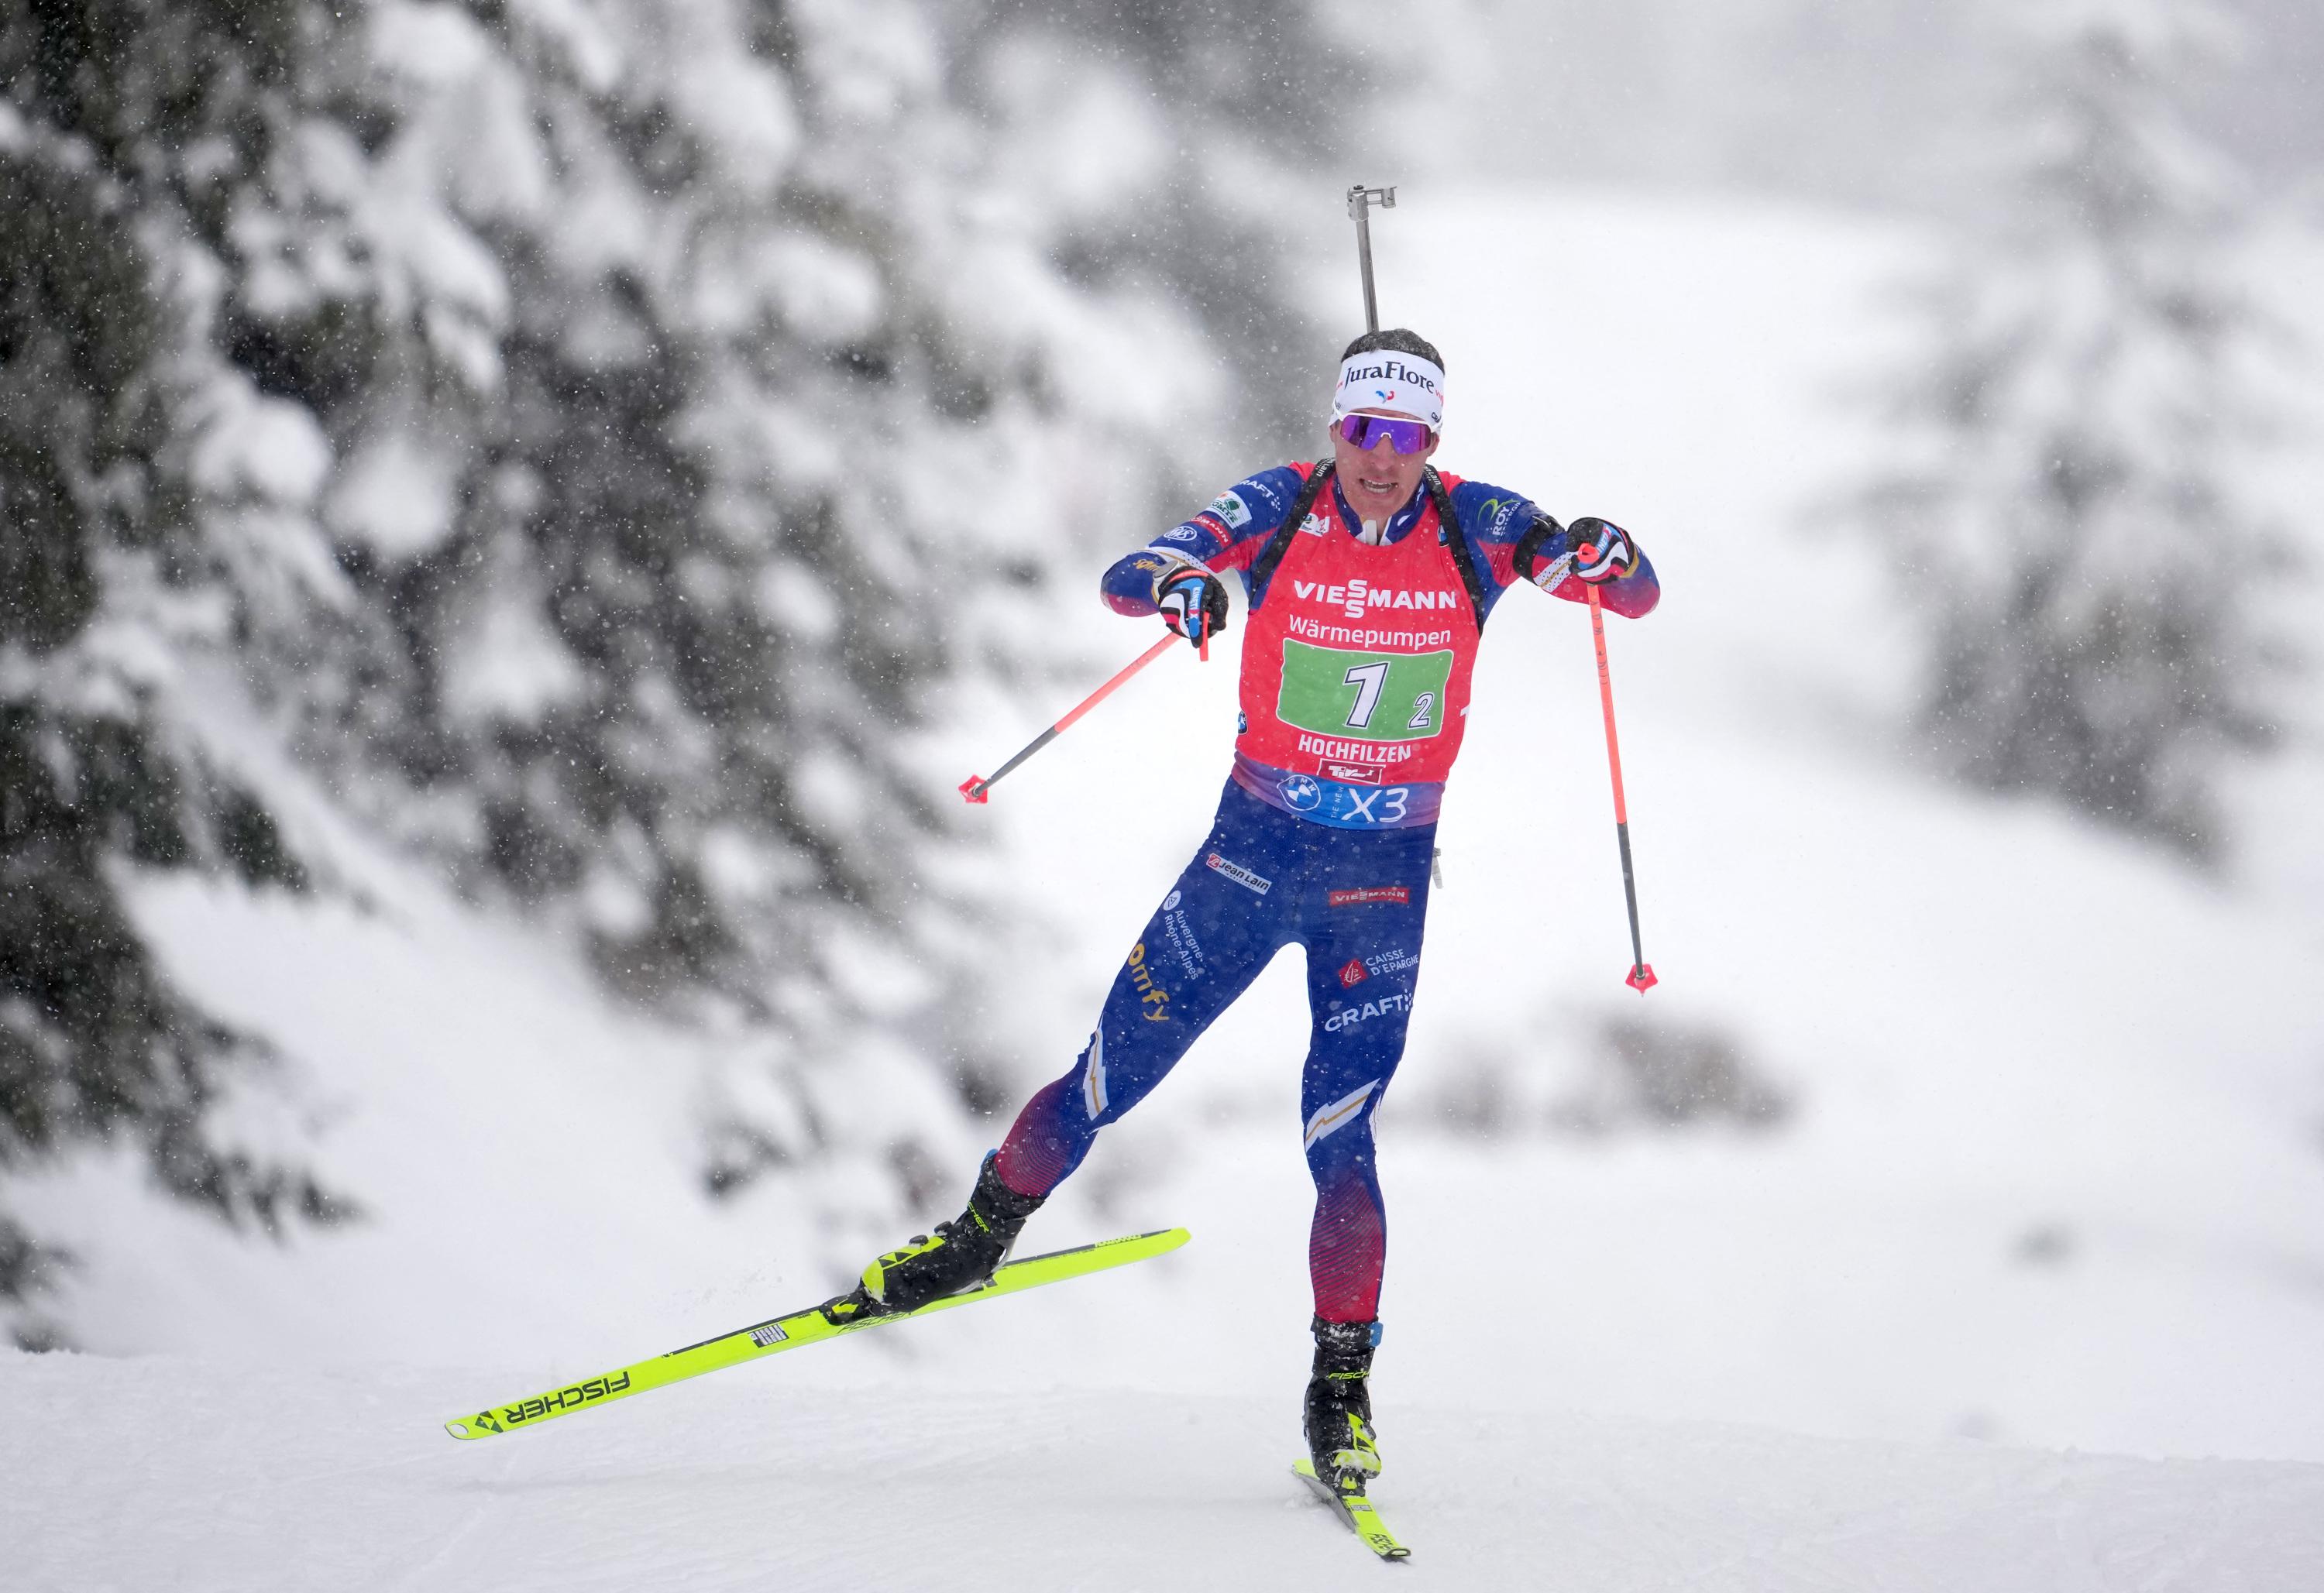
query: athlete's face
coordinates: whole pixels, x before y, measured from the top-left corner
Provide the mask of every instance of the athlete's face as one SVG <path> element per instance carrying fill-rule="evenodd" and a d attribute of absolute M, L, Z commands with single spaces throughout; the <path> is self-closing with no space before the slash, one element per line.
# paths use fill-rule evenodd
<path fill-rule="evenodd" d="M 1337 479 L 1350 505 L 1362 520 L 1384 520 L 1406 505 L 1418 488 L 1426 462 L 1436 450 L 1440 438 L 1433 435 L 1423 450 L 1410 455 L 1398 454 L 1386 437 L 1379 437 L 1370 448 L 1360 448 L 1342 436 L 1336 423 L 1329 432 L 1333 446 Z M 1390 419 L 1410 419 L 1388 410 L 1362 410 L 1358 413 L 1382 415 Z"/>

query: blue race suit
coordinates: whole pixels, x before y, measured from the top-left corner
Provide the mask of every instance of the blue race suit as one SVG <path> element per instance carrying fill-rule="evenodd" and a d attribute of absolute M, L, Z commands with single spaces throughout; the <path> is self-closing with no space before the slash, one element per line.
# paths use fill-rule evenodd
<path fill-rule="evenodd" d="M 1313 1028 L 1302 1086 L 1306 1155 L 1319 1196 L 1309 1250 L 1317 1314 L 1329 1321 L 1368 1321 L 1376 1316 L 1385 1238 L 1384 1209 L 1374 1168 L 1370 1117 L 1400 1058 L 1416 981 L 1433 852 L 1434 826 L 1348 832 L 1306 822 L 1263 803 L 1230 780 L 1209 835 L 1148 923 L 1107 996 L 1095 1033 L 1071 1072 L 1042 1089 L 1025 1108 L 1004 1144 L 996 1170 L 1002 1183 L 1027 1193 L 1046 1192 L 1079 1165 L 1099 1129 L 1135 1106 L 1286 944 L 1305 946 Z"/>
<path fill-rule="evenodd" d="M 1000 1150 L 995 1170 L 1002 1183 L 1026 1195 L 1046 1195 L 1081 1164 L 1100 1128 L 1139 1103 L 1285 945 L 1305 948 L 1312 1029 L 1302 1089 L 1305 1153 L 1318 1194 L 1309 1246 L 1315 1316 L 1331 1322 L 1375 1320 L 1385 1261 L 1386 1214 L 1375 1168 L 1372 1119 L 1400 1060 L 1416 986 L 1434 848 L 1435 803 L 1398 802 L 1390 816 L 1352 824 L 1344 815 L 1381 812 L 1376 790 L 1286 770 L 1247 770 L 1239 761 L 1204 844 L 1156 910 L 1114 979 L 1091 1039 L 1069 1072 L 1043 1088 L 1024 1106 Z M 1101 591 L 1117 612 L 1152 613 L 1154 576 L 1166 561 L 1241 571 L 1251 605 L 1267 601 L 1266 586 L 1251 591 L 1250 564 L 1285 520 L 1305 480 L 1306 466 L 1286 466 L 1249 478 L 1201 513 L 1109 569 Z M 1489 606 L 1516 578 L 1511 549 L 1536 516 L 1523 497 L 1480 483 L 1458 482 L 1448 493 Z M 1605 605 L 1618 614 L 1644 614 L 1660 595 L 1655 575 L 1641 555 L 1635 570 L 1601 586 Z M 1314 505 L 1317 534 L 1356 536 L 1358 522 L 1334 483 Z M 1423 492 L 1377 534 L 1383 546 L 1422 529 L 1440 533 Z M 1581 601 L 1580 583 L 1568 579 L 1555 594 Z"/>

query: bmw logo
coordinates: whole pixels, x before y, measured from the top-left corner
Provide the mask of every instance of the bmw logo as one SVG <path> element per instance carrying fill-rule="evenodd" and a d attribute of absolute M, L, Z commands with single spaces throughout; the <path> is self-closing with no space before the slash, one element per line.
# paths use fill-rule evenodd
<path fill-rule="evenodd" d="M 1305 775 L 1293 775 L 1284 780 L 1277 788 L 1285 802 L 1295 811 L 1308 812 L 1321 805 L 1323 792 L 1316 780 Z"/>

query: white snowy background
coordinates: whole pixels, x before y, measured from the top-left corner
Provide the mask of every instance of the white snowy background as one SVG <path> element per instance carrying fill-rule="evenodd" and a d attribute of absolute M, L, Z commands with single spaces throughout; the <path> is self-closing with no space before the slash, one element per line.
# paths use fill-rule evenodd
<path fill-rule="evenodd" d="M 1423 329 L 1451 363 L 1445 467 L 1633 527 L 1665 579 L 1657 613 L 1609 628 L 1648 955 L 1663 984 L 1633 996 L 1585 612 L 1518 591 L 1498 610 L 1443 846 L 1413 1041 L 1379 1129 L 1393 1229 L 1376 1395 L 1389 1469 L 1374 1491 L 1432 1586 L 2312 1589 L 2324 1581 L 2324 691 L 2309 677 L 2286 749 L 2228 783 L 2229 861 L 2214 873 L 2043 804 L 1967 794 L 1918 769 L 1904 738 L 1911 663 L 1895 599 L 1868 556 L 1820 529 L 1834 487 L 1877 463 L 1881 438 L 1849 395 L 1897 339 L 1880 290 L 1932 252 L 1935 224 L 1762 193 L 1473 175 L 1434 165 L 1327 173 L 1280 215 L 1320 312 L 1344 319 L 1354 294 L 1337 184 L 1405 180 L 1398 209 L 1375 220 L 1384 319 Z M 87 1258 L 68 1301 L 79 1353 L 0 1354 L 0 1582 L 24 1588 L 811 1586 L 1333 1587 L 1377 1572 L 1289 1479 L 1308 1338 L 1296 1071 L 1306 1021 L 1296 965 L 1284 958 L 1036 1220 L 1031 1248 L 1183 1222 L 1193 1244 L 1158 1263 L 741 1369 L 480 1445 L 443 1438 L 444 1417 L 699 1339 L 835 1293 L 872 1248 L 955 1210 L 980 1153 L 1007 1125 L 955 1112 L 906 1054 L 819 1077 L 813 1103 L 839 1145 L 879 1146 L 886 1121 L 943 1125 L 946 1182 L 913 1213 L 861 1195 L 844 1156 L 708 1201 L 699 1168 L 704 1081 L 730 1076 L 732 1041 L 650 1019 L 606 993 L 567 935 L 472 904 L 360 821 L 194 678 L 178 687 L 348 893 L 318 902 L 167 877 L 137 888 L 138 921 L 186 991 L 278 1044 L 361 1224 L 253 1243 L 156 1194 L 127 1150 L 12 1179 L 15 1211 Z M 1229 754 L 1237 631 L 1206 667 L 1173 654 L 1014 777 L 973 820 L 995 844 L 929 862 L 951 887 L 1038 908 L 1038 951 L 988 971 L 975 994 L 1029 1086 L 1068 1064 L 1124 946 L 1203 830 Z M 1070 705 L 1074 685 L 964 686 L 910 765 L 939 802 Z M 1645 1012 L 1665 1044 L 1708 1046 L 1765 1114 L 1658 1121 L 1608 1036 Z M 2319 244 L 2286 223 L 2250 269 L 2324 341 Z M 1073 590 L 1043 616 L 1099 677 L 1148 640 Z M 2271 484 L 2295 526 L 2324 496 L 2312 443 Z M 2315 584 L 2285 586 L 2286 622 L 2324 634 Z"/>

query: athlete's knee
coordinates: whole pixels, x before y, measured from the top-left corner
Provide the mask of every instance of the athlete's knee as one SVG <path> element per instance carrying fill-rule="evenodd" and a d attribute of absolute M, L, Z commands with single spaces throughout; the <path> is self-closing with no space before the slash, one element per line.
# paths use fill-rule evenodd
<path fill-rule="evenodd" d="M 1310 1089 L 1307 1093 L 1308 1114 L 1305 1124 L 1304 1143 L 1312 1157 L 1319 1148 L 1352 1137 L 1370 1142 L 1371 1118 L 1394 1065 L 1379 1072 L 1356 1074 L 1351 1082 L 1348 1073 L 1342 1070 L 1339 1079 L 1319 1090 L 1314 1087 L 1321 1072 L 1310 1059 Z"/>

